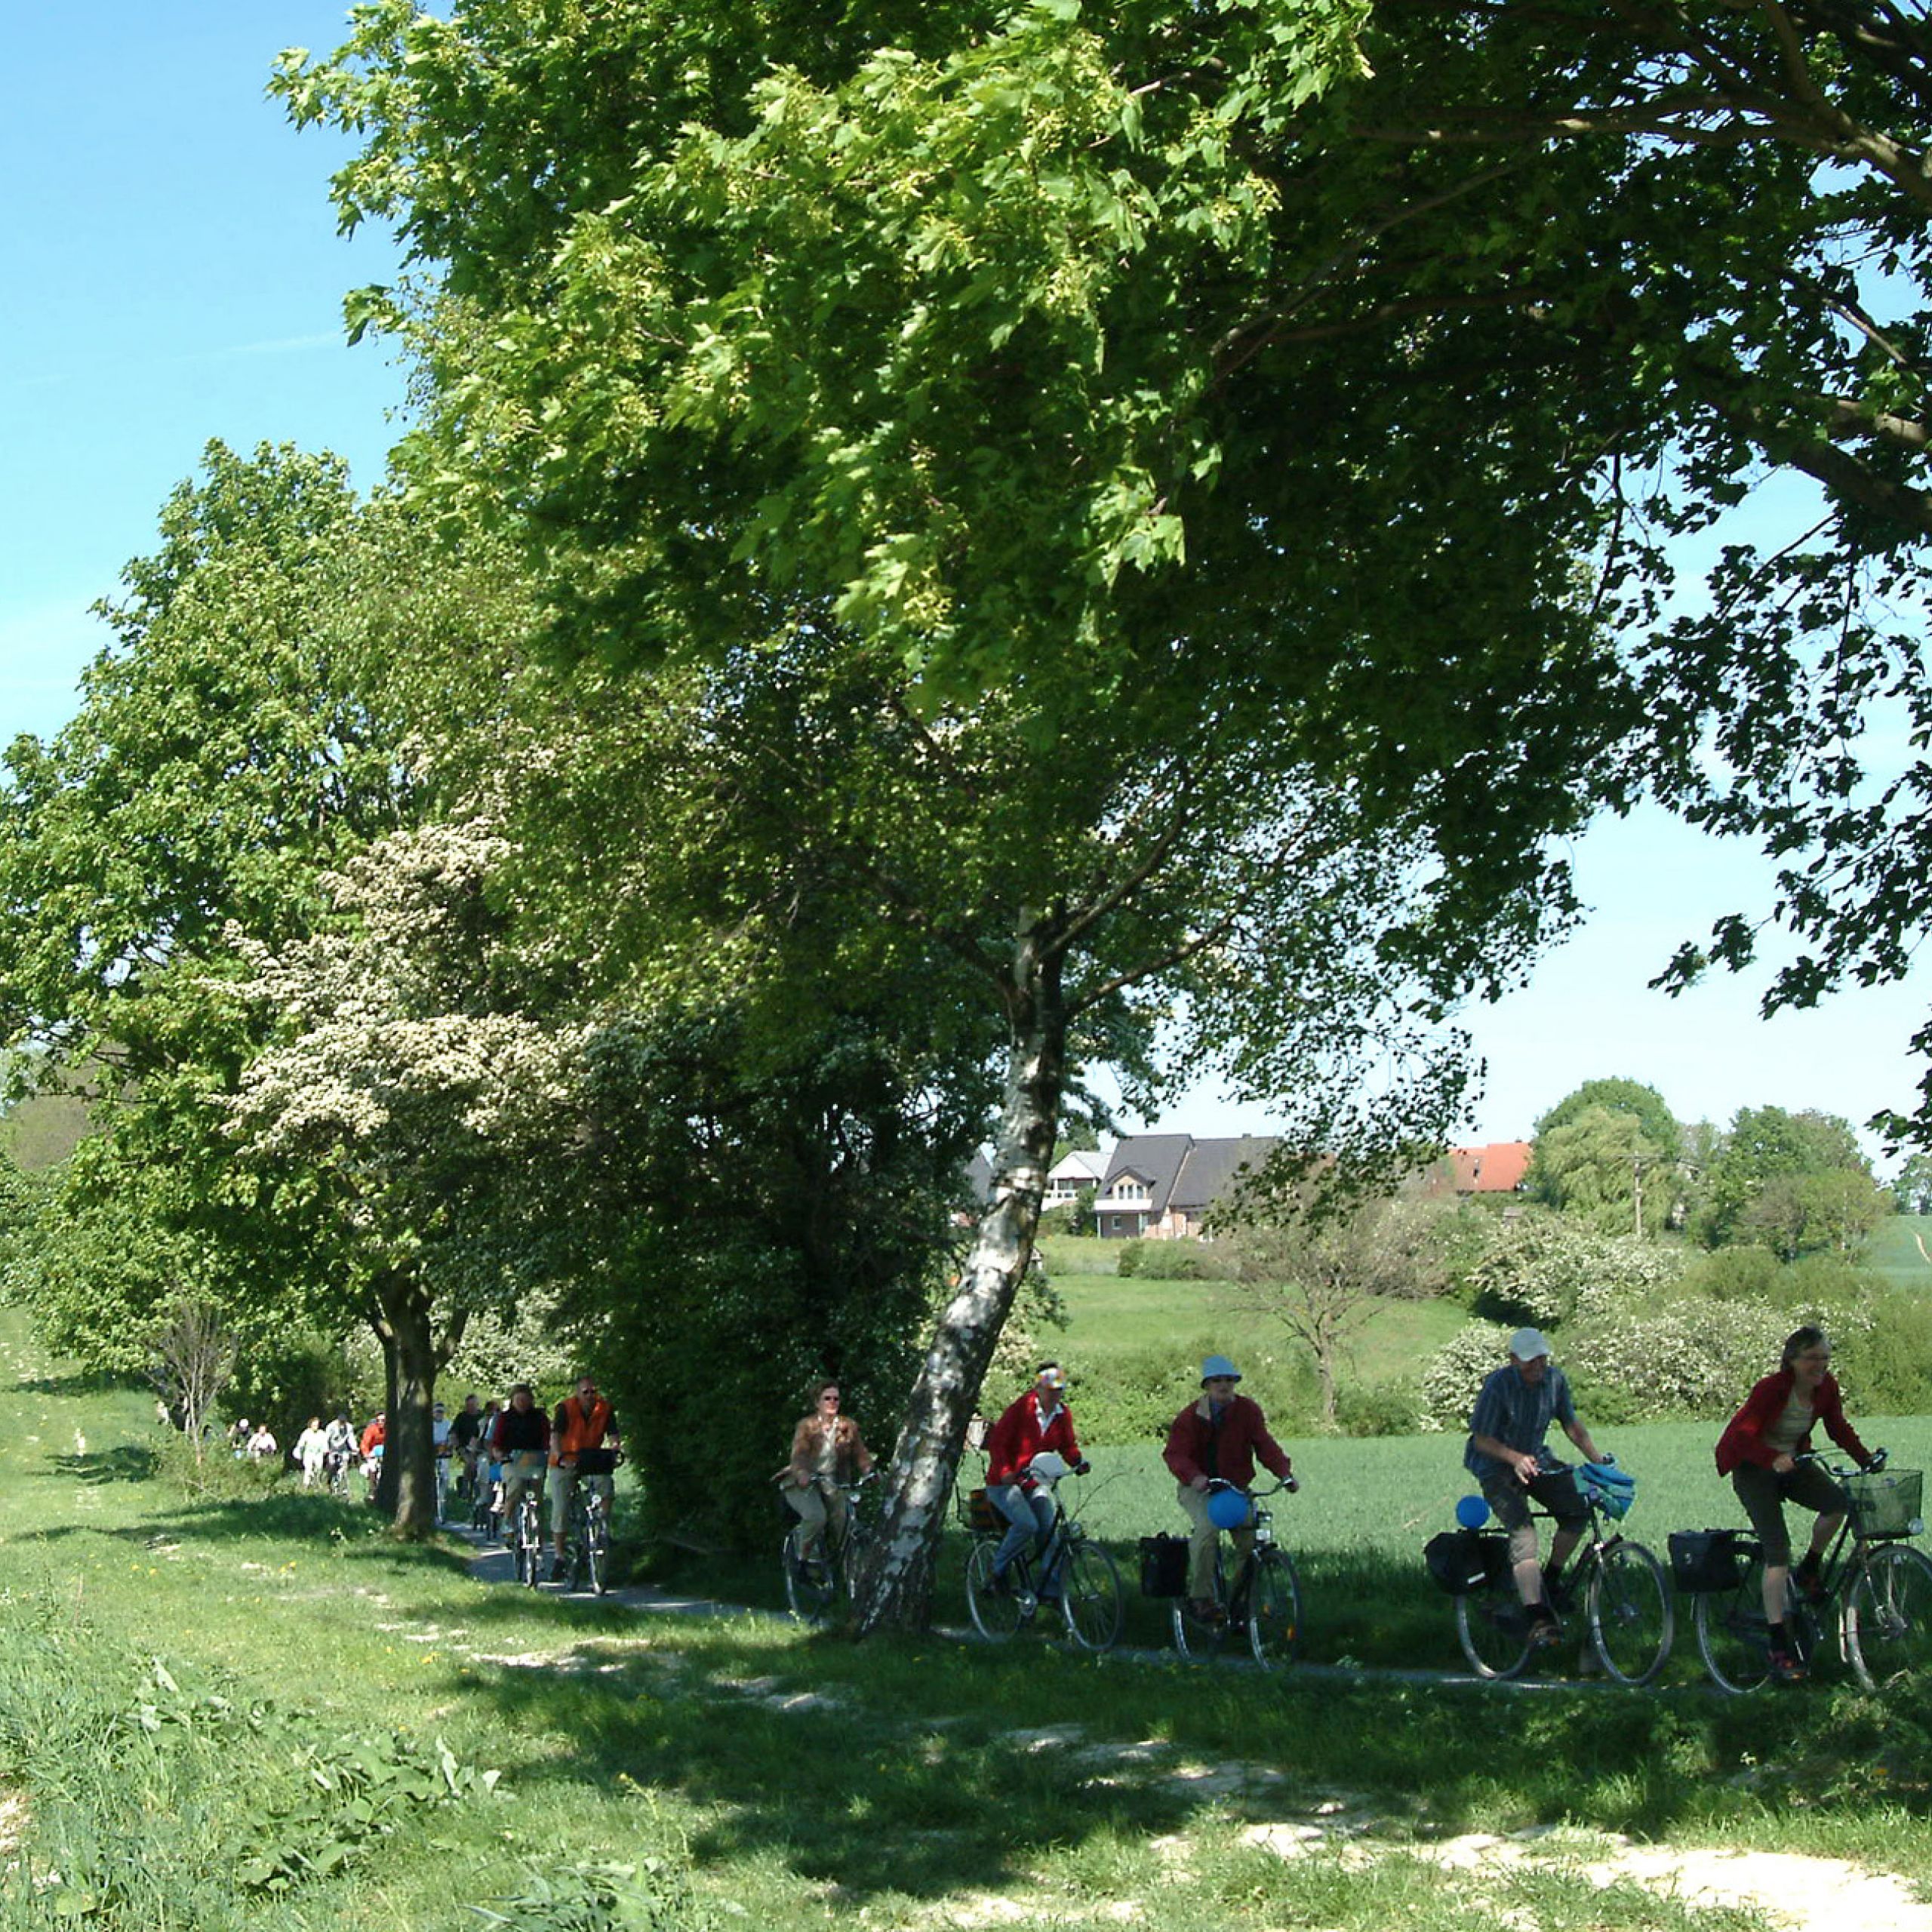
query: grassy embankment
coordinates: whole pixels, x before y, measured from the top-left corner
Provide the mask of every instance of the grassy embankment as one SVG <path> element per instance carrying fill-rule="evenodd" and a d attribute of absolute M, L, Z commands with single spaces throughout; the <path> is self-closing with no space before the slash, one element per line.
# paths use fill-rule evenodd
<path fill-rule="evenodd" d="M 1362 1932 L 1400 1920 L 1420 1932 L 1497 1922 L 1614 1928 L 1739 1923 L 1547 1865 L 1445 1871 L 1426 1854 L 1442 1835 L 1566 1823 L 1666 1839 L 1832 1851 L 1932 1878 L 1923 1703 L 1884 1709 L 1825 1684 L 1777 1700 L 1727 1704 L 1692 1687 L 1654 1696 L 1555 1688 L 1530 1694 L 1079 1657 L 1037 1641 L 995 1653 L 940 1639 L 855 1647 L 761 1617 L 638 1617 L 474 1582 L 460 1550 L 397 1549 L 365 1510 L 311 1496 L 195 1500 L 155 1472 L 148 1401 L 66 1378 L 34 1356 L 16 1313 L 0 1310 L 0 1441 L 8 1612 L 0 1629 L 0 1825 L 16 1841 L 0 1887 L 0 1924 L 134 1927 L 549 1927 L 1103 1924 L 1136 1916 L 1178 1932 L 1317 1925 Z M 1332 1657 L 1388 1623 L 1444 1658 L 1447 1607 L 1414 1583 L 1412 1551 L 1460 1488 L 1451 1441 L 1305 1444 L 1309 1491 L 1284 1521 L 1310 1569 L 1312 1646 Z M 1149 1451 L 1106 1457 L 1091 1515 L 1126 1534 L 1170 1515 Z M 1314 1827 L 1338 1817 L 1361 1832 L 1349 1848 L 1287 1860 L 1253 1841 L 1255 1826 Z M 1666 1435 L 1633 1431 L 1626 1452 L 1663 1490 Z M 598 1887 L 623 1884 L 632 1905 L 595 1904 Z"/>

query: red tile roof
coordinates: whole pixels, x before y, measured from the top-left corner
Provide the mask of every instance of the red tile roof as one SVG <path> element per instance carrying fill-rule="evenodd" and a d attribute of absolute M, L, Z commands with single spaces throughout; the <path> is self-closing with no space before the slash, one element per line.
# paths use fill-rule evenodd
<path fill-rule="evenodd" d="M 1480 1147 L 1452 1149 L 1455 1190 L 1458 1193 L 1514 1193 L 1523 1185 L 1531 1153 L 1531 1143 L 1521 1142 L 1492 1143 Z"/>

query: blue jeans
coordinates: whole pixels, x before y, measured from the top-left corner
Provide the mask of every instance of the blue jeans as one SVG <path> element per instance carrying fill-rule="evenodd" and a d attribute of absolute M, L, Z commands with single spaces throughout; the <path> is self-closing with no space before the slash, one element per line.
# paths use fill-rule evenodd
<path fill-rule="evenodd" d="M 1041 1487 L 1029 1492 L 1016 1484 L 989 1487 L 987 1497 L 1011 1525 L 994 1555 L 995 1572 L 1003 1576 L 1013 1561 L 1032 1543 L 1037 1549 L 1043 1549 L 1056 1520 L 1056 1508 L 1050 1491 Z M 1038 1579 L 1039 1595 L 1049 1597 L 1058 1595 L 1060 1553 L 1057 1552 L 1053 1571 Z"/>

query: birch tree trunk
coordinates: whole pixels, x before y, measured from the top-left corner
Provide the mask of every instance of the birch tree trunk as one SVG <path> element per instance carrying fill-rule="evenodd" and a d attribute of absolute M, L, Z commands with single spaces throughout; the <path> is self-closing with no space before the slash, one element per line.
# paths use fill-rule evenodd
<path fill-rule="evenodd" d="M 1063 1089 L 1067 1017 L 1060 995 L 1061 952 L 1035 928 L 1023 932 L 1016 949 L 1007 1000 L 1011 1026 L 1008 1066 L 989 1201 L 981 1214 L 969 1257 L 955 1292 L 939 1318 L 892 1455 L 880 1523 L 860 1580 L 854 1625 L 859 1637 L 887 1628 L 922 1629 L 928 1616 L 934 1561 L 968 1423 L 1031 1253 L 1057 1126 Z"/>

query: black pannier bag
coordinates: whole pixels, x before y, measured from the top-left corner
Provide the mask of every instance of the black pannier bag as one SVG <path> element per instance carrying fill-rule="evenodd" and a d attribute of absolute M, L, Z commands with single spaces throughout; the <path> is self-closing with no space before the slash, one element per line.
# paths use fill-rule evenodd
<path fill-rule="evenodd" d="M 1672 1580 L 1678 1591 L 1687 1593 L 1710 1593 L 1735 1589 L 1743 1580 L 1746 1554 L 1739 1546 L 1739 1540 L 1745 1533 L 1728 1527 L 1672 1532 L 1669 1538 L 1669 1552 Z"/>
<path fill-rule="evenodd" d="M 1429 1540 L 1423 1553 L 1430 1574 L 1439 1587 L 1451 1595 L 1470 1595 L 1500 1580 L 1508 1569 L 1506 1540 L 1465 1527 L 1441 1533 Z"/>
<path fill-rule="evenodd" d="M 1164 1533 L 1140 1539 L 1140 1588 L 1142 1596 L 1156 1598 L 1175 1598 L 1186 1594 L 1188 1559 L 1188 1539 Z"/>

